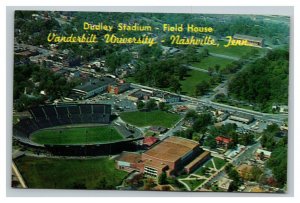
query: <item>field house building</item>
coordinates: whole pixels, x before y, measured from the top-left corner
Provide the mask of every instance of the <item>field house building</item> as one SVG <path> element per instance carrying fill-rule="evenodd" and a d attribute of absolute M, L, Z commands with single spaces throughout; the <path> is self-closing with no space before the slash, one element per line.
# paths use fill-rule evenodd
<path fill-rule="evenodd" d="M 116 160 L 116 167 L 119 169 L 128 171 L 137 170 L 143 173 L 147 176 L 158 177 L 161 173 L 166 172 L 168 176 L 172 175 L 176 175 L 179 171 L 184 170 L 188 173 L 192 172 L 195 168 L 201 164 L 210 157 L 210 152 L 205 152 L 201 153 L 201 149 L 199 147 L 199 143 L 195 142 L 195 141 L 179 137 L 171 136 L 162 141 L 143 153 L 139 154 L 130 152 L 123 152 Z"/>

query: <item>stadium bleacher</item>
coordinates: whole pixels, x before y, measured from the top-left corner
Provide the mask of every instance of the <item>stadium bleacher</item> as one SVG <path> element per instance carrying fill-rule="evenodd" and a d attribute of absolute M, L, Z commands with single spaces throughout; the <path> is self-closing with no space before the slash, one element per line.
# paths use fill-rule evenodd
<path fill-rule="evenodd" d="M 14 134 L 15 138 L 23 142 L 28 144 L 32 144 L 28 136 L 35 131 L 40 129 L 45 128 L 61 125 L 65 125 L 85 123 L 101 123 L 106 124 L 110 122 L 111 109 L 111 105 L 103 104 L 76 104 L 74 105 L 63 105 L 59 106 L 53 105 L 47 105 L 33 108 L 29 109 L 32 118 L 27 118 L 21 119 L 18 123 L 13 126 Z"/>

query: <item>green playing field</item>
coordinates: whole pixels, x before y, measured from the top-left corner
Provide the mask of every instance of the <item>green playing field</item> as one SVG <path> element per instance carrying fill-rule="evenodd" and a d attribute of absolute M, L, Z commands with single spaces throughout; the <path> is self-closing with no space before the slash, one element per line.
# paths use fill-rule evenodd
<path fill-rule="evenodd" d="M 32 141 L 41 144 L 89 144 L 104 143 L 113 141 L 122 140 L 123 138 L 114 127 L 110 126 L 100 126 L 96 127 L 74 127 L 66 128 L 46 129 L 40 130 L 32 134 L 30 138 Z"/>

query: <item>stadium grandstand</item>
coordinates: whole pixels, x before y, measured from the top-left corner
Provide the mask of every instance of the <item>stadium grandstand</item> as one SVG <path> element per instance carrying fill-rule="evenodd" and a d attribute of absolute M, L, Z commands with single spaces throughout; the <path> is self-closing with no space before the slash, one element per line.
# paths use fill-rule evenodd
<path fill-rule="evenodd" d="M 71 105 L 49 105 L 32 108 L 29 109 L 29 113 L 31 114 L 31 118 L 24 118 L 20 120 L 17 124 L 13 126 L 13 130 L 15 138 L 21 142 L 33 145 L 39 145 L 35 143 L 32 143 L 29 137 L 30 134 L 40 129 L 63 125 L 91 123 L 95 123 L 106 124 L 110 123 L 111 110 L 111 106 L 106 104 L 73 104 Z"/>

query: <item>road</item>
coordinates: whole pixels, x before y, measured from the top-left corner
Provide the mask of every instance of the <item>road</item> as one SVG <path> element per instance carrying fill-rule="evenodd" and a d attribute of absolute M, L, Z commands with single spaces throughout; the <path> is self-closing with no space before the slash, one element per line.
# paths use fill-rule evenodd
<path fill-rule="evenodd" d="M 201 99 L 196 98 L 184 95 L 182 95 L 176 94 L 182 97 L 181 98 L 185 99 L 191 102 L 195 102 L 202 105 L 212 107 L 216 109 L 221 109 L 230 112 L 235 112 L 248 114 L 253 116 L 257 118 L 258 119 L 264 120 L 277 123 L 278 124 L 282 124 L 284 120 L 288 118 L 288 114 L 271 114 L 259 112 L 247 109 L 243 109 L 241 108 L 228 105 Z M 131 83 L 132 88 L 139 88 L 146 89 L 154 91 L 158 91 L 171 94 L 175 94 L 172 92 L 170 92 L 151 87 L 145 86 L 139 84 Z"/>
<path fill-rule="evenodd" d="M 12 162 L 12 169 L 14 173 L 19 181 L 22 187 L 23 188 L 27 188 L 27 186 L 22 176 L 16 166 L 14 162 Z"/>
<path fill-rule="evenodd" d="M 195 70 L 201 72 L 208 73 L 209 71 L 205 69 L 200 68 L 189 65 L 184 66 L 192 70 Z"/>
<path fill-rule="evenodd" d="M 163 140 L 168 137 L 173 135 L 175 132 L 180 130 L 183 123 L 184 117 L 182 118 L 175 124 L 165 133 L 161 135 L 160 135 L 159 139 L 162 140 Z"/>
<path fill-rule="evenodd" d="M 240 165 L 243 161 L 248 160 L 252 157 L 254 152 L 261 146 L 260 143 L 256 143 L 252 145 L 246 149 L 245 150 L 245 151 L 236 157 L 232 159 L 232 164 L 235 165 Z"/>
<path fill-rule="evenodd" d="M 230 56 L 221 54 L 211 53 L 210 51 L 209 55 L 216 57 L 222 58 L 226 59 L 233 60 L 237 61 L 241 59 L 238 57 Z"/>

